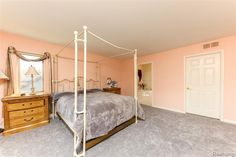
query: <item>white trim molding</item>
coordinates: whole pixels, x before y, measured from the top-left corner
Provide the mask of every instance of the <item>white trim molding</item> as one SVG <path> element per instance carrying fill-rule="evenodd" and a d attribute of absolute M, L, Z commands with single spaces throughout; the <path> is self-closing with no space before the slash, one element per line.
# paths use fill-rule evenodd
<path fill-rule="evenodd" d="M 176 109 L 174 109 L 163 107 L 158 106 L 158 108 L 157 106 L 153 106 L 153 107 L 161 109 L 174 112 L 179 113 L 186 114 L 186 112 Z M 232 120 L 225 119 L 221 119 L 220 122 L 230 124 L 236 125 L 236 121 Z M 199 116 L 201 116 L 200 114 Z"/>
<path fill-rule="evenodd" d="M 185 112 L 177 109 L 173 109 L 159 106 L 152 106 L 160 109 L 161 109 L 170 111 L 179 113 L 183 113 L 184 115 Z"/>
<path fill-rule="evenodd" d="M 232 124 L 236 125 L 236 121 L 232 120 L 225 119 L 221 120 L 221 121 L 225 123 Z"/>

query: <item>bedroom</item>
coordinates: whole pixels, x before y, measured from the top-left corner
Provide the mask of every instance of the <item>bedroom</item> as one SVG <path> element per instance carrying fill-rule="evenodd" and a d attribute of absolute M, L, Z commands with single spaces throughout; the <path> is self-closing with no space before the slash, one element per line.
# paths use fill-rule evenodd
<path fill-rule="evenodd" d="M 0 110 L 0 128 L 5 129 L 0 137 L 0 156 L 63 156 L 73 156 L 76 149 L 73 141 L 74 133 L 71 129 L 67 127 L 67 123 L 54 116 L 54 108 L 58 111 L 64 108 L 48 98 L 55 92 L 68 92 L 73 95 L 73 90 L 79 90 L 84 91 L 84 63 L 87 63 L 86 78 L 88 93 L 78 93 L 80 107 L 81 95 L 96 95 L 92 98 L 106 100 L 98 95 L 101 91 L 90 93 L 89 89 L 94 87 L 107 91 L 102 93 L 109 94 L 116 93 L 112 101 L 118 101 L 120 97 L 130 96 L 130 101 L 141 89 L 137 85 L 143 83 L 134 79 L 138 72 L 138 65 L 152 63 L 151 77 L 152 95 L 149 99 L 150 105 L 142 105 L 145 115 L 145 120 L 138 119 L 137 124 L 124 120 L 133 124 L 121 125 L 122 130 L 84 152 L 86 156 L 173 156 L 236 156 L 236 68 L 236 52 L 236 0 L 223 1 L 217 0 L 197 0 L 187 1 L 183 0 L 153 1 L 124 1 L 118 0 L 112 1 L 30 1 L 0 0 L 0 68 L 1 72 L 0 87 L 0 96 L 2 100 Z M 44 117 L 37 116 L 33 118 L 31 124 L 31 114 L 22 120 L 26 123 L 15 127 L 4 127 L 11 124 L 11 120 L 19 123 L 20 116 L 12 120 L 6 116 L 14 113 L 6 107 L 10 103 L 30 105 L 31 100 L 35 101 L 41 99 L 46 105 L 43 111 Z M 47 56 L 44 61 L 29 63 L 12 54 L 10 71 L 8 67 L 7 52 L 9 46 L 15 47 L 11 51 L 21 56 L 29 55 L 40 59 L 45 51 L 51 54 L 52 63 Z M 87 32 L 87 57 L 85 62 L 84 42 L 78 41 L 78 72 L 76 76 L 75 65 L 75 54 L 74 31 Z M 36 94 L 32 94 L 30 74 L 26 75 L 27 69 L 36 74 L 33 78 Z M 44 125 L 33 128 L 29 128 L 27 124 L 34 125 L 34 118 L 39 118 Z M 119 88 L 107 88 L 108 77 L 114 80 L 113 84 Z M 23 78 L 28 82 L 27 90 L 23 90 Z M 98 130 L 102 127 L 108 120 L 98 125 Z M 137 48 L 137 63 L 135 64 L 135 50 Z M 10 83 L 14 92 L 8 92 Z M 102 138 L 96 137 L 94 142 L 98 142 Z M 83 31 L 84 24 L 88 27 L 87 31 Z M 132 106 L 131 112 L 135 112 L 135 105 Z M 37 107 L 39 113 L 36 115 L 42 115 L 41 110 Z M 18 128 L 27 127 L 24 131 Z M 79 39 L 85 39 L 83 34 Z M 126 50 L 132 50 L 128 55 Z M 35 69 L 29 67 L 32 63 Z M 205 85 L 214 82 L 212 86 Z M 28 96 L 20 95 L 26 92 Z M 84 146 L 83 139 L 80 146 Z M 74 99 L 70 99 L 72 105 Z M 88 97 L 88 108 L 90 103 Z M 73 112 L 69 115 L 74 116 Z"/>

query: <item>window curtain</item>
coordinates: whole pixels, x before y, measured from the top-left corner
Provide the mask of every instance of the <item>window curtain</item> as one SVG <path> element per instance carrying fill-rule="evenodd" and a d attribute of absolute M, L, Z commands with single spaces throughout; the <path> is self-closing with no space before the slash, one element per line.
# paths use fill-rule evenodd
<path fill-rule="evenodd" d="M 23 56 L 23 54 L 26 52 L 17 51 L 14 47 L 10 46 L 12 47 L 8 47 L 7 54 L 7 76 L 9 76 L 10 80 L 7 84 L 7 89 L 5 94 L 7 95 L 18 94 L 19 92 L 19 67 L 18 63 L 19 64 L 18 60 L 19 58 L 25 61 L 30 61 L 34 62 L 43 61 L 44 72 L 43 76 L 44 92 L 51 93 L 52 91 L 52 61 L 51 56 L 49 52 L 45 52 L 40 58 L 34 59 L 29 59 Z"/>

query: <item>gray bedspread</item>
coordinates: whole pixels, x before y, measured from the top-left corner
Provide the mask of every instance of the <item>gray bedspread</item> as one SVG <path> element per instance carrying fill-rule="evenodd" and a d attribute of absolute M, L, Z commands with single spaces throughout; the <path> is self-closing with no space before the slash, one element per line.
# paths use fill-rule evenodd
<path fill-rule="evenodd" d="M 87 115 L 86 132 L 86 141 L 106 134 L 111 130 L 117 126 L 132 118 L 135 114 L 135 102 L 133 97 L 103 92 L 99 90 L 92 90 L 87 92 L 87 112 L 86 117 Z M 82 140 L 83 122 L 83 116 L 79 115 L 75 121 L 74 118 L 74 93 L 68 92 L 63 93 L 59 93 L 53 96 L 56 101 L 56 110 L 63 118 L 67 123 L 78 135 L 78 140 L 80 141 Z M 83 111 L 83 94 L 79 92 L 78 97 L 78 111 Z M 138 105 L 138 117 L 145 120 L 145 113 L 140 105 Z M 78 148 L 82 147 L 78 144 Z M 82 142 L 77 142 L 80 143 Z"/>

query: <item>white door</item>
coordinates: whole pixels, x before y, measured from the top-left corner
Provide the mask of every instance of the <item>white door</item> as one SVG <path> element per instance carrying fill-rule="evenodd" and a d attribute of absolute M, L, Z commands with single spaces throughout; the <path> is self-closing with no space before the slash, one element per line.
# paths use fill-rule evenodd
<path fill-rule="evenodd" d="M 208 54 L 200 56 L 186 58 L 186 77 L 185 75 L 186 85 L 185 83 L 186 90 L 185 95 L 186 93 L 186 112 L 200 115 L 215 118 L 220 118 L 220 114 L 221 92 L 221 57 L 220 53 L 216 53 L 214 54 Z"/>

